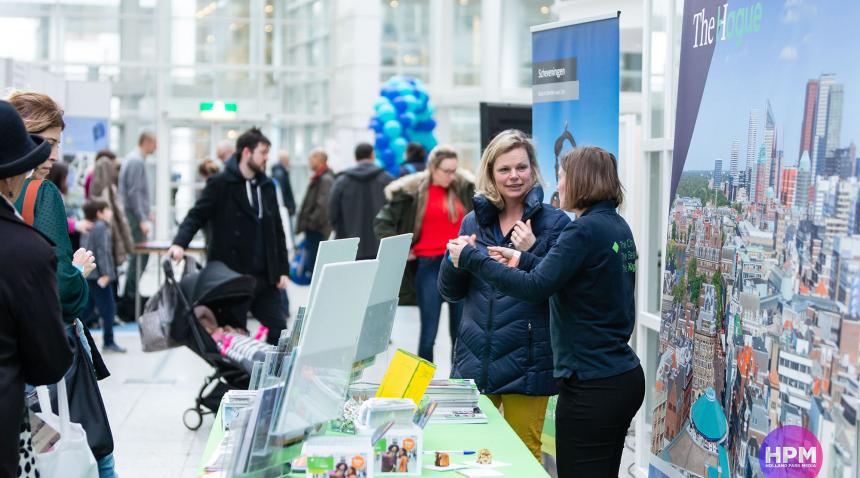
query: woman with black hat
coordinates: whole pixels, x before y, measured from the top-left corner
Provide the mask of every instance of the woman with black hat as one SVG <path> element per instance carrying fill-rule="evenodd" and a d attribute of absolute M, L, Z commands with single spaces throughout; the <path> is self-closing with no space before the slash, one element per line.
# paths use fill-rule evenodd
<path fill-rule="evenodd" d="M 0 477 L 16 477 L 18 462 L 18 441 L 22 426 L 29 429 L 29 422 L 25 420 L 24 384 L 45 385 L 59 381 L 72 363 L 72 355 L 61 320 L 60 304 L 57 300 L 56 263 L 51 244 L 45 237 L 24 223 L 11 204 L 17 199 L 24 181 L 30 172 L 49 157 L 51 148 L 45 140 L 35 135 L 28 135 L 18 114 L 8 102 L 0 101 L 0 197 L 0 265 L 0 333 L 0 424 Z M 29 455 L 29 460 L 21 464 L 23 472 L 34 467 L 33 456 Z"/>

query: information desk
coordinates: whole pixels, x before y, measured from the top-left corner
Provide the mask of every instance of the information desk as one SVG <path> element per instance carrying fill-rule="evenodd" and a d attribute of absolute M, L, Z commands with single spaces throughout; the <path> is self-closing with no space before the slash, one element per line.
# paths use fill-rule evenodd
<path fill-rule="evenodd" d="M 510 427 L 487 397 L 481 395 L 479 404 L 482 410 L 488 417 L 488 424 L 428 424 L 424 431 L 424 450 L 476 450 L 480 448 L 488 448 L 492 453 L 494 460 L 512 464 L 498 469 L 505 477 L 518 478 L 549 478 L 548 474 Z M 223 437 L 223 433 L 220 426 L 221 414 L 220 408 L 211 430 L 204 453 L 199 465 L 198 475 L 203 475 L 203 467 L 217 447 Z M 442 477 L 455 478 L 463 476 L 454 471 L 439 472 L 424 469 L 421 477 Z M 474 455 L 463 455 L 451 454 L 451 463 L 459 463 L 463 461 L 474 460 Z M 433 455 L 424 455 L 425 463 L 432 464 Z M 305 477 L 305 473 L 295 473 L 288 476 Z"/>

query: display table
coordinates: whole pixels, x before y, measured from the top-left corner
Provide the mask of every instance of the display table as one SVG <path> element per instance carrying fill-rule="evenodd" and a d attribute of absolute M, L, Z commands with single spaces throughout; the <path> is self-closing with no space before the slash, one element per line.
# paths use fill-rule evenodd
<path fill-rule="evenodd" d="M 495 460 L 512 464 L 510 466 L 496 469 L 507 477 L 516 478 L 528 477 L 533 478 L 549 477 L 541 465 L 517 436 L 486 396 L 480 396 L 480 407 L 488 418 L 488 424 L 430 424 L 425 428 L 424 443 L 424 450 L 476 450 L 481 447 L 490 449 Z M 223 437 L 223 433 L 220 426 L 221 414 L 220 408 L 217 414 L 203 455 L 199 465 L 198 474 L 203 474 L 203 467 L 217 447 Z M 443 477 L 454 478 L 463 476 L 454 471 L 440 472 L 423 469 L 422 477 Z M 458 463 L 463 461 L 474 460 L 474 456 L 451 455 L 451 463 Z M 425 462 L 432 464 L 433 455 L 424 455 Z M 305 473 L 296 473 L 289 476 L 304 477 Z"/>

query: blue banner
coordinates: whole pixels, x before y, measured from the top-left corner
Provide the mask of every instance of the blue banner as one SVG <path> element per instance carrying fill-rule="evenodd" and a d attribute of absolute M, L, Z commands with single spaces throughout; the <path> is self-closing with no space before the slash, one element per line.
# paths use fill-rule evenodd
<path fill-rule="evenodd" d="M 556 200 L 558 160 L 573 146 L 598 146 L 616 155 L 618 150 L 619 92 L 619 22 L 616 14 L 610 17 L 586 22 L 549 24 L 532 28 L 533 120 L 533 133 L 542 174 L 546 183 L 547 201 Z"/>

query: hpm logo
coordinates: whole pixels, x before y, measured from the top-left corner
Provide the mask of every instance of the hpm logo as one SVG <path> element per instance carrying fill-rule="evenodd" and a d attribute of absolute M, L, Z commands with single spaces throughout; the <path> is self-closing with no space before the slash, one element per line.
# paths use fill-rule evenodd
<path fill-rule="evenodd" d="M 813 433 L 803 427 L 790 425 L 777 428 L 768 434 L 762 444 L 759 455 L 762 472 L 769 478 L 816 478 L 823 466 L 823 451 L 820 443 Z"/>

